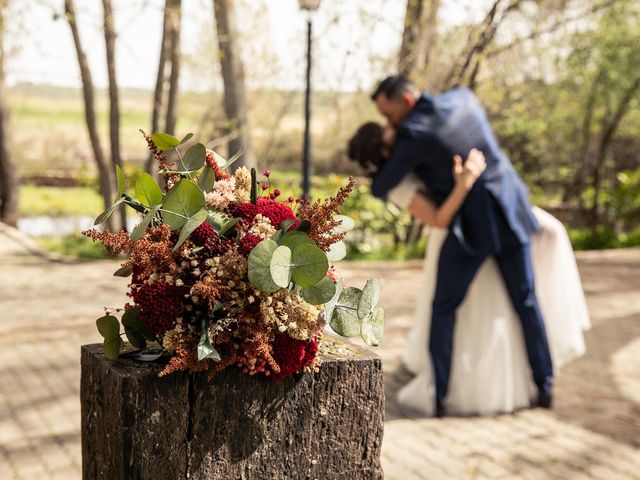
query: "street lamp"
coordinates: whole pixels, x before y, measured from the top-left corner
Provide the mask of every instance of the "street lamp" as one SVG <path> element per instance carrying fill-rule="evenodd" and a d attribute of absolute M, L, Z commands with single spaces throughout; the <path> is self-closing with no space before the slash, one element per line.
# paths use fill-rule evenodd
<path fill-rule="evenodd" d="M 310 190 L 311 162 L 310 116 L 311 116 L 311 62 L 312 36 L 312 19 L 310 14 L 307 18 L 307 54 L 306 77 L 305 106 L 305 118 L 303 148 L 303 198 L 309 198 Z M 315 11 L 319 8 L 320 0 L 298 0 L 300 8 L 310 13 Z"/>

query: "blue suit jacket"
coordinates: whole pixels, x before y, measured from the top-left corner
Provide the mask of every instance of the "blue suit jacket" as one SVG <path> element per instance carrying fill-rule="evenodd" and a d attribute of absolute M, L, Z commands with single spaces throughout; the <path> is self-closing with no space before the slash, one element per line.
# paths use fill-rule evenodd
<path fill-rule="evenodd" d="M 461 88 L 449 91 L 435 97 L 423 93 L 412 112 L 398 127 L 396 143 L 388 161 L 375 178 L 372 185 L 372 192 L 376 197 L 383 198 L 410 172 L 414 172 L 427 188 L 429 197 L 439 205 L 444 201 L 454 187 L 452 168 L 454 155 L 459 154 L 465 160 L 471 149 L 476 148 L 484 152 L 487 168 L 472 189 L 450 227 L 463 246 L 471 253 L 490 253 L 500 250 L 500 240 L 497 225 L 498 215 L 503 214 L 508 225 L 522 243 L 529 243 L 531 234 L 540 229 L 528 200 L 528 190 L 514 170 L 510 161 L 500 149 L 484 111 L 471 91 Z"/>

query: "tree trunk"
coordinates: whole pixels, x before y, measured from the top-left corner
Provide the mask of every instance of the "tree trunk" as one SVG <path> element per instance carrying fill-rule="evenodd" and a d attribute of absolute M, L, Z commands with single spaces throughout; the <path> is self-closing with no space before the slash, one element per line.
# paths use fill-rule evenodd
<path fill-rule="evenodd" d="M 406 8 L 403 35 L 398 61 L 398 71 L 405 76 L 421 83 L 427 69 L 431 53 L 437 38 L 437 17 L 440 5 L 440 0 L 408 0 Z"/>
<path fill-rule="evenodd" d="M 119 97 L 116 71 L 115 44 L 116 35 L 114 23 L 112 4 L 111 0 L 102 0 L 104 16 L 104 30 L 109 88 L 110 114 L 110 142 L 112 163 L 123 168 L 123 164 L 120 153 L 120 128 Z M 123 203 L 119 208 L 120 222 L 123 228 L 127 229 L 126 207 Z"/>
<path fill-rule="evenodd" d="M 159 132 L 160 124 L 160 118 L 161 114 L 165 80 L 165 68 L 167 60 L 166 56 L 169 49 L 169 43 L 170 37 L 168 28 L 169 26 L 169 17 L 170 0 L 166 0 L 164 9 L 163 22 L 163 30 L 160 51 L 158 69 L 155 86 L 153 100 L 151 127 L 151 133 Z M 145 166 L 145 170 L 154 177 L 157 177 L 158 166 L 154 164 L 154 154 L 150 153 Z"/>
<path fill-rule="evenodd" d="M 92 79 L 86 56 L 83 50 L 76 20 L 76 14 L 74 0 L 65 0 L 65 15 L 71 30 L 76 51 L 81 76 L 85 109 L 85 118 L 91 145 L 98 171 L 100 190 L 103 197 L 105 209 L 109 208 L 113 202 L 113 194 L 111 178 L 111 170 L 108 164 L 105 160 L 99 139 L 97 128 L 95 109 L 94 91 Z M 113 225 L 110 219 L 107 223 L 108 228 L 113 229 Z"/>
<path fill-rule="evenodd" d="M 244 148 L 244 153 L 235 166 L 255 167 L 254 160 L 250 144 L 250 140 L 245 91 L 243 69 L 237 41 L 233 0 L 213 0 L 220 61 L 224 87 L 224 108 L 227 121 L 227 133 L 234 133 L 228 145 L 228 157 Z"/>
<path fill-rule="evenodd" d="M 109 362 L 102 354 L 102 345 L 83 345 L 81 355 L 81 401 L 83 478 L 88 480 L 115 479 L 253 479 L 340 479 L 382 479 L 380 459 L 384 419 L 384 393 L 381 361 L 377 356 L 363 349 L 336 341 L 332 347 L 320 349 L 322 364 L 318 373 L 308 372 L 279 382 L 246 375 L 235 368 L 228 368 L 209 380 L 206 373 L 191 375 L 180 373 L 161 378 L 157 376 L 163 366 L 157 363 L 144 364 L 124 359 Z"/>
<path fill-rule="evenodd" d="M 4 43 L 3 39 L 4 35 L 4 15 L 7 4 L 7 0 L 0 0 L 0 221 L 16 227 L 18 214 L 18 185 L 17 176 L 10 155 L 8 144 L 8 119 L 7 108 L 5 102 L 4 79 L 4 64 L 5 60 Z"/>
<path fill-rule="evenodd" d="M 165 132 L 173 135 L 175 131 L 177 116 L 177 104 L 179 89 L 178 85 L 180 64 L 180 41 L 181 19 L 181 0 L 169 0 L 168 6 L 169 59 L 171 68 L 170 74 L 166 117 Z"/>
<path fill-rule="evenodd" d="M 602 186 L 602 182 L 603 170 L 609 145 L 615 134 L 621 122 L 628 112 L 630 104 L 633 98 L 640 89 L 640 77 L 639 75 L 626 91 L 620 100 L 612 117 L 603 130 L 600 141 L 593 173 L 592 185 L 594 189 L 594 198 L 590 213 L 590 226 L 595 227 L 599 221 L 599 198 Z"/>

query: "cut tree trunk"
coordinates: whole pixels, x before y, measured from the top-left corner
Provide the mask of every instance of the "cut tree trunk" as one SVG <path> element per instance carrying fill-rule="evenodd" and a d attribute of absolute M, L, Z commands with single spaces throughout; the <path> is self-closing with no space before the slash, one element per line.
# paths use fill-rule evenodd
<path fill-rule="evenodd" d="M 142 363 L 121 359 L 115 363 L 104 358 L 100 344 L 82 346 L 81 390 L 83 479 L 252 479 L 383 479 L 380 457 L 384 418 L 384 400 L 381 359 L 368 351 L 333 340 L 321 347 L 323 361 L 318 373 L 306 373 L 281 381 L 271 381 L 263 377 L 250 377 L 233 368 L 226 369 L 209 381 L 206 373 L 190 375 L 184 373 L 158 378 L 163 365 Z"/>
<path fill-rule="evenodd" d="M 243 156 L 236 162 L 234 168 L 242 166 L 249 168 L 255 167 L 250 141 L 243 68 L 238 45 L 238 36 L 235 25 L 234 0 L 213 0 L 221 69 L 224 87 L 224 107 L 227 124 L 224 135 L 231 135 L 227 153 L 229 157 L 235 154 L 244 148 Z"/>

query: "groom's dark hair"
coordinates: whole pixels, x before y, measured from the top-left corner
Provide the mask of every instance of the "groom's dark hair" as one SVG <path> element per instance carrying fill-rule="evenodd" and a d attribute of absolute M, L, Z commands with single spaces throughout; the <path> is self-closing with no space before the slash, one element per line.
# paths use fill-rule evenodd
<path fill-rule="evenodd" d="M 378 84 L 371 96 L 371 98 L 374 102 L 380 94 L 384 94 L 387 98 L 391 99 L 400 94 L 407 92 L 418 93 L 418 89 L 413 82 L 412 82 L 406 77 L 402 75 L 394 75 L 385 78 Z"/>

